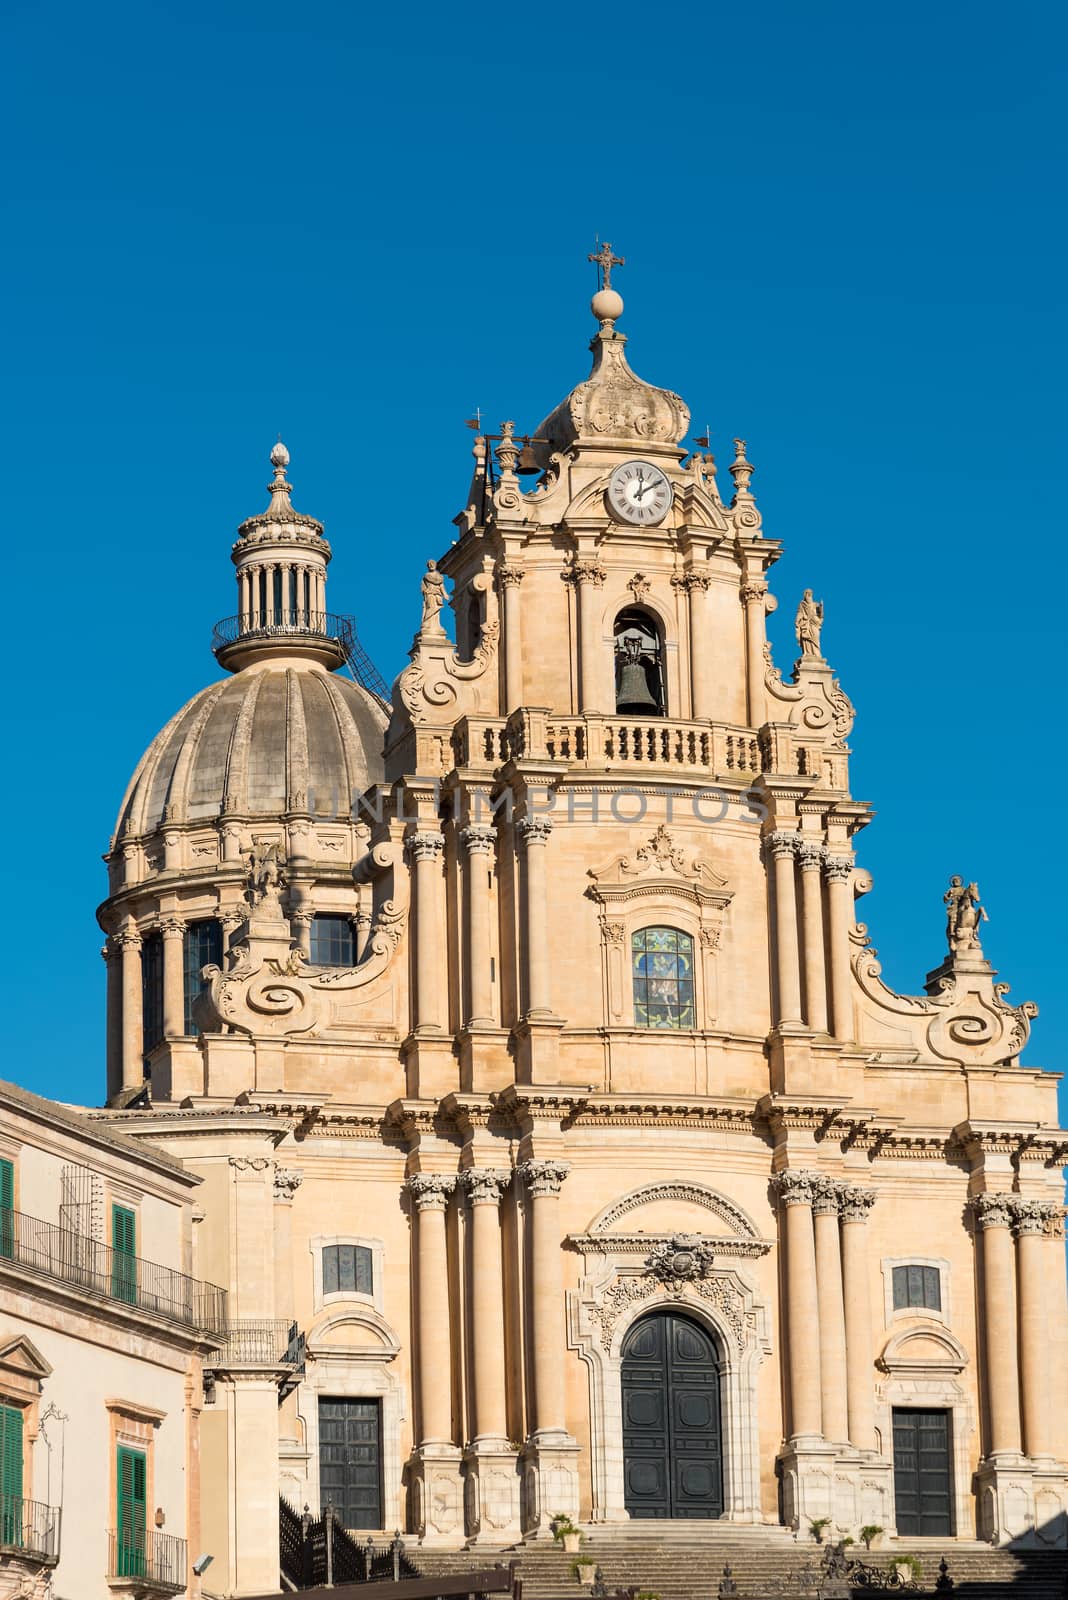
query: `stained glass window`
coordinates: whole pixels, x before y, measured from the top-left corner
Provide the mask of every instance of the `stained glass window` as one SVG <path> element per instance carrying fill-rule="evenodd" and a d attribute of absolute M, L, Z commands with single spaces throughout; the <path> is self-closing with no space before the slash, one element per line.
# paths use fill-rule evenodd
<path fill-rule="evenodd" d="M 372 1294 L 372 1253 L 368 1247 L 350 1245 L 324 1246 L 322 1254 L 324 1294 L 348 1291 L 368 1295 Z"/>
<path fill-rule="evenodd" d="M 652 927 L 638 930 L 632 936 L 632 968 L 636 1025 L 641 1027 L 687 1029 L 695 1027 L 693 961 L 693 941 L 689 935 L 677 929 Z"/>

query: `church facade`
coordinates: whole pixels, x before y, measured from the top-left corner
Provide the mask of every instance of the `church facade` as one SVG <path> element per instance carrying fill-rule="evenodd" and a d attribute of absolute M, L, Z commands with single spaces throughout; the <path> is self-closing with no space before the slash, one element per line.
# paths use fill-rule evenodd
<path fill-rule="evenodd" d="M 222 1556 L 227 1594 L 276 1588 L 278 1502 L 333 1504 L 350 1529 L 407 1529 L 429 1545 L 506 1544 L 545 1533 L 554 1514 L 605 1525 L 655 1518 L 839 1530 L 1064 1544 L 1068 1502 L 1068 1337 L 1063 1238 L 1065 1134 L 1057 1128 L 1056 1078 L 1019 1062 L 1036 1007 L 1011 1005 L 984 953 L 976 885 L 932 886 L 932 969 L 915 995 L 888 988 L 855 903 L 871 885 L 854 851 L 871 812 L 849 789 L 851 703 L 823 654 L 823 608 L 807 590 L 796 613 L 799 658 L 788 676 L 774 666 L 764 630 L 780 543 L 764 532 L 743 440 L 723 481 L 705 448 L 689 446 L 687 405 L 630 369 L 608 250 L 593 308 L 592 371 L 528 438 L 509 422 L 475 439 L 473 477 L 450 544 L 428 564 L 410 660 L 387 699 L 361 678 L 351 621 L 328 612 L 323 526 L 293 509 L 285 447 L 275 447 L 269 509 L 243 523 L 233 550 L 239 606 L 214 639 L 225 677 L 193 697 L 156 738 L 130 782 L 107 860 L 108 1106 L 104 1120 L 177 1156 L 201 1179 L 192 1271 L 229 1292 L 230 1336 L 210 1360 L 201 1426 L 202 1541 Z"/>

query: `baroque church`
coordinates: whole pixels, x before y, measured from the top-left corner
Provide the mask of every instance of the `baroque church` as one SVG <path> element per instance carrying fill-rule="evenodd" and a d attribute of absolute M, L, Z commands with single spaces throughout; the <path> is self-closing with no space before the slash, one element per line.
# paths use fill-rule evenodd
<path fill-rule="evenodd" d="M 213 637 L 221 676 L 192 697 L 152 742 L 129 782 L 106 861 L 108 1107 L 96 1123 L 152 1144 L 198 1176 L 192 1271 L 229 1292 L 229 1335 L 205 1366 L 200 1426 L 201 1540 L 220 1563 L 220 1593 L 276 1590 L 279 1503 L 333 1505 L 349 1530 L 404 1530 L 428 1547 L 505 1546 L 546 1535 L 552 1517 L 620 1527 L 640 1518 L 838 1531 L 1064 1545 L 1068 1499 L 1068 1332 L 1063 1243 L 1065 1133 L 1057 1128 L 1056 1077 L 1020 1063 L 1036 1007 L 1011 1004 L 985 953 L 976 884 L 931 885 L 931 969 L 912 995 L 888 988 L 856 903 L 871 885 L 854 852 L 871 810 L 850 791 L 851 703 L 823 652 L 823 609 L 807 590 L 797 610 L 798 660 L 784 674 L 765 637 L 780 541 L 765 534 L 743 439 L 723 479 L 679 396 L 632 371 L 610 246 L 601 254 L 590 372 L 530 435 L 508 422 L 475 438 L 473 473 L 452 531 L 428 560 L 409 662 L 388 692 L 361 655 L 351 619 L 328 610 L 324 526 L 293 506 L 287 449 L 274 447 L 269 505 L 242 524 L 232 549 L 238 604 Z"/>

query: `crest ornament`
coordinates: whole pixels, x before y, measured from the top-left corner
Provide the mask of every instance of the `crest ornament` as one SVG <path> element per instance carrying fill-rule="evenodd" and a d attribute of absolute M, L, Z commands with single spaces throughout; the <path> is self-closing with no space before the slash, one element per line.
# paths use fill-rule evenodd
<path fill-rule="evenodd" d="M 656 1247 L 645 1260 L 645 1271 L 677 1294 L 685 1285 L 706 1279 L 713 1265 L 713 1248 L 698 1235 L 676 1234 Z"/>

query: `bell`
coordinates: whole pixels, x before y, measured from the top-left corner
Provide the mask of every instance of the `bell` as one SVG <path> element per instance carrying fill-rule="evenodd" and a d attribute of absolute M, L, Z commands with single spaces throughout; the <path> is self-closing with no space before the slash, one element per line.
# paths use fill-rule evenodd
<path fill-rule="evenodd" d="M 641 660 L 625 659 L 620 668 L 616 700 L 616 712 L 640 715 L 658 715 L 659 708 L 656 700 L 650 691 L 646 666 Z"/>
<path fill-rule="evenodd" d="M 521 450 L 518 457 L 515 469 L 518 475 L 539 475 L 543 469 L 537 458 L 537 453 L 532 443 L 528 441 Z"/>

